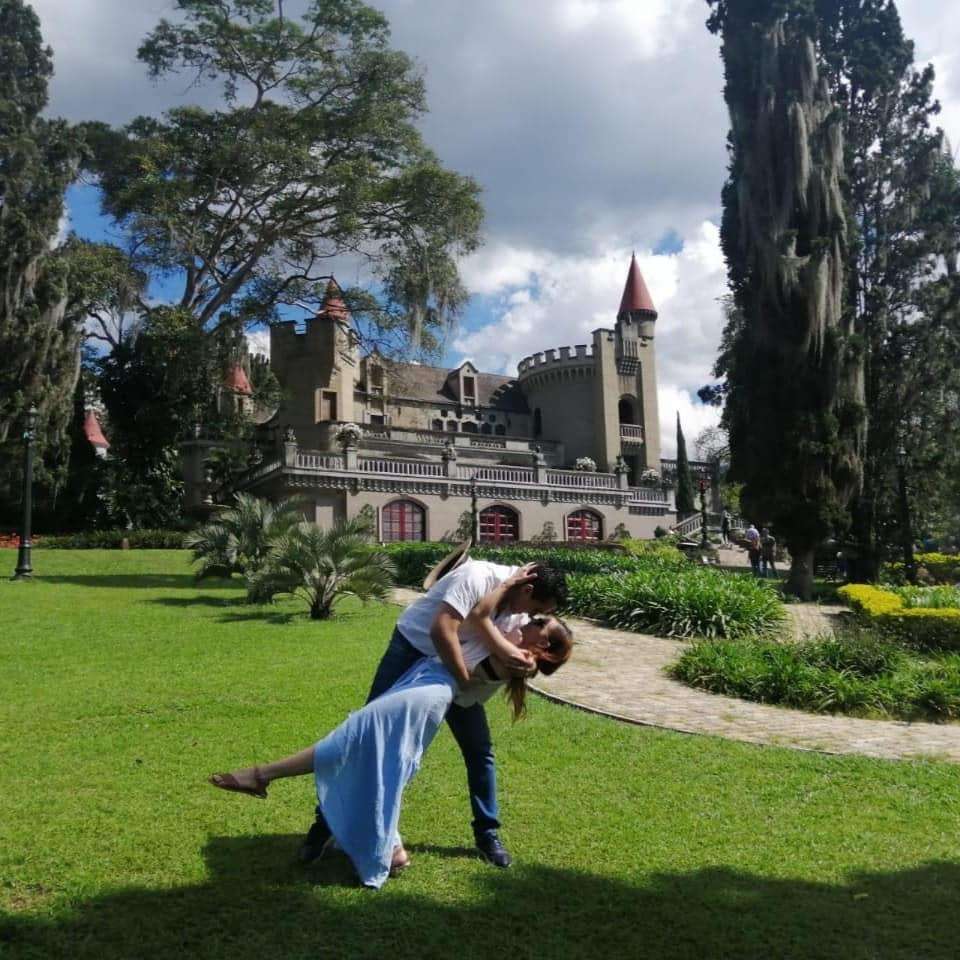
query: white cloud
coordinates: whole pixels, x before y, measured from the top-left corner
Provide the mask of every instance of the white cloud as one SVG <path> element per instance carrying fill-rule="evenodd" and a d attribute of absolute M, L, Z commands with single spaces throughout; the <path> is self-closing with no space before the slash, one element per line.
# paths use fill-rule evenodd
<path fill-rule="evenodd" d="M 246 332 L 246 338 L 248 342 L 249 352 L 252 354 L 261 354 L 269 358 L 270 356 L 270 331 L 263 328 Z"/>

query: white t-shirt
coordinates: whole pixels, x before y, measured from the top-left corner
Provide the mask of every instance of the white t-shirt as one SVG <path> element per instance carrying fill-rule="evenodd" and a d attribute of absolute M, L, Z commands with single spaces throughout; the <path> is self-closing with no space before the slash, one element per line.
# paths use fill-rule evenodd
<path fill-rule="evenodd" d="M 423 596 L 410 605 L 401 615 L 397 623 L 399 631 L 415 649 L 428 656 L 437 656 L 437 651 L 429 633 L 435 619 L 445 602 L 465 619 L 481 599 L 520 568 L 471 559 L 442 578 Z M 469 672 L 489 655 L 489 650 L 477 627 L 464 623 L 458 631 L 465 666 Z M 493 618 L 495 625 L 505 634 L 523 625 L 527 615 L 506 613 Z"/>

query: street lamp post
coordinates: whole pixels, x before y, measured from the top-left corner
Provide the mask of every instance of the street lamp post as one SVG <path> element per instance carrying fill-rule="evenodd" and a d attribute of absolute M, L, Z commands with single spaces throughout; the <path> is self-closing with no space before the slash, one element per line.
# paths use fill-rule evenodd
<path fill-rule="evenodd" d="M 913 540 L 906 470 L 907 462 L 907 452 L 902 443 L 897 449 L 898 485 L 898 496 L 901 526 L 902 548 L 905 575 L 909 583 L 914 583 L 916 579 L 915 561 L 913 549 Z"/>
<path fill-rule="evenodd" d="M 479 518 L 478 501 L 477 478 L 475 473 L 471 478 L 470 484 L 471 498 L 471 522 L 472 540 L 475 545 L 479 542 Z"/>
<path fill-rule="evenodd" d="M 708 521 L 706 503 L 707 480 L 701 478 L 699 482 L 699 489 L 701 500 L 701 546 L 705 549 L 709 547 L 708 528 Z"/>
<path fill-rule="evenodd" d="M 23 500 L 23 517 L 18 554 L 18 559 L 13 578 L 15 580 L 27 580 L 32 578 L 31 550 L 33 459 L 33 444 L 38 417 L 37 407 L 32 405 L 26 415 L 26 428 L 23 434 L 25 450 Z"/>

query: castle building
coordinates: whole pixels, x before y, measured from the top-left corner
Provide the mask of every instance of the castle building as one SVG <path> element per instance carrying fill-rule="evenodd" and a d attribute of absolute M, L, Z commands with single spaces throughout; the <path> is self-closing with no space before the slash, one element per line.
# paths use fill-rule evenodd
<path fill-rule="evenodd" d="M 452 539 L 476 526 L 480 541 L 500 543 L 535 540 L 588 541 L 624 534 L 647 539 L 676 520 L 670 491 L 647 472 L 661 473 L 655 339 L 657 312 L 633 257 L 613 327 L 594 330 L 591 343 L 548 348 L 522 360 L 515 377 L 485 373 L 468 361 L 453 369 L 393 361 L 375 353 L 360 357 L 339 288 L 331 280 L 322 311 L 302 326 L 286 321 L 271 326 L 271 365 L 285 397 L 272 422 L 282 438 L 272 454 L 242 477 L 242 489 L 270 497 L 296 496 L 308 502 L 308 512 L 321 526 L 373 509 L 380 540 Z"/>

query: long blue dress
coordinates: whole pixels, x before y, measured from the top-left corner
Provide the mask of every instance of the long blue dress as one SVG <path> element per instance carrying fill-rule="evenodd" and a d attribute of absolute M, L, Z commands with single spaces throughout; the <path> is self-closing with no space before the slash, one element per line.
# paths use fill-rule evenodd
<path fill-rule="evenodd" d="M 431 742 L 458 690 L 451 673 L 435 658 L 419 660 L 388 691 L 348 717 L 346 721 L 317 744 L 314 750 L 314 771 L 318 802 L 336 841 L 352 861 L 363 884 L 377 889 L 388 879 L 394 846 L 399 842 L 398 826 L 403 789 L 419 768 L 422 755 Z"/>

